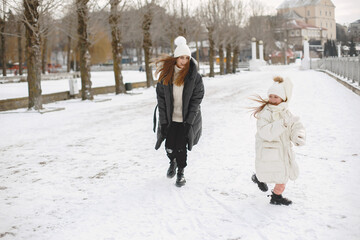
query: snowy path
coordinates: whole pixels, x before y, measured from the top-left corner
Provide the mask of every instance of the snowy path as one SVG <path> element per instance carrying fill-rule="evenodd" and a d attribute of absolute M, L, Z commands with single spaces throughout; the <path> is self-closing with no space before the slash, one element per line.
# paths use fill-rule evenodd
<path fill-rule="evenodd" d="M 100 95 L 96 99 L 112 99 L 104 102 L 84 102 L 73 100 L 46 105 L 46 107 L 65 107 L 67 110 L 45 114 L 25 113 L 25 109 L 0 114 L 1 137 L 0 146 L 0 239 L 110 240 L 133 239 L 223 239 L 227 240 L 242 239 L 256 240 L 275 239 L 360 239 L 360 210 L 358 201 L 360 197 L 358 183 L 360 179 L 360 98 L 355 94 L 325 74 L 313 71 L 299 71 L 292 67 L 269 67 L 260 72 L 250 72 L 204 80 L 206 93 L 202 106 L 203 116 L 203 137 L 189 154 L 188 166 L 185 172 L 187 185 L 181 189 L 174 186 L 175 179 L 168 180 L 165 176 L 168 164 L 163 147 L 158 151 L 154 151 L 155 135 L 152 131 L 152 116 L 156 100 L 154 89 L 142 90 L 143 94 L 128 96 Z M 295 202 L 291 207 L 271 206 L 267 194 L 260 192 L 250 179 L 254 169 L 254 145 L 255 123 L 247 107 L 255 105 L 247 98 L 256 93 L 264 96 L 273 76 L 279 73 L 291 78 L 295 85 L 293 102 L 289 105 L 293 113 L 299 115 L 307 129 L 307 143 L 305 147 L 295 149 L 301 173 L 297 182 L 289 182 L 284 195 Z"/>

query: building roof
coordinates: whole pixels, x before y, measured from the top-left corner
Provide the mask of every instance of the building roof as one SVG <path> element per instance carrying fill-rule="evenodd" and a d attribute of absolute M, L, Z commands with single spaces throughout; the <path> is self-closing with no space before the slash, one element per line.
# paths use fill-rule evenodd
<path fill-rule="evenodd" d="M 282 57 L 283 55 L 283 51 L 278 51 L 276 50 L 271 53 L 271 57 Z M 294 57 L 295 54 L 294 53 L 291 49 L 287 49 L 286 54 L 286 56 L 292 58 L 290 57 Z"/>
<path fill-rule="evenodd" d="M 317 29 L 328 30 L 325 28 L 323 28 L 312 25 L 300 20 L 291 20 L 284 23 L 284 27 L 288 29 Z"/>
<path fill-rule="evenodd" d="M 300 7 L 304 6 L 313 5 L 317 5 L 322 1 L 320 0 L 284 0 L 277 9 L 284 9 Z M 335 5 L 329 0 L 331 4 L 331 6 L 335 7 Z"/>

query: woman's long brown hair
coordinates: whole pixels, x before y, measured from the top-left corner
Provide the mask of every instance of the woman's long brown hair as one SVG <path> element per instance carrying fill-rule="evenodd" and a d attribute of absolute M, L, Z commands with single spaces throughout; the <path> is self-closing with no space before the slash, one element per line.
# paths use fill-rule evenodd
<path fill-rule="evenodd" d="M 156 78 L 159 73 L 160 73 L 160 75 L 158 81 L 164 80 L 163 81 L 163 85 L 167 85 L 173 81 L 173 84 L 180 86 L 184 84 L 184 81 L 190 67 L 190 59 L 188 62 L 184 67 L 185 68 L 181 69 L 178 75 L 177 79 L 173 80 L 173 76 L 175 71 L 174 69 L 176 64 L 177 58 L 167 55 L 163 55 L 159 58 L 154 60 L 154 62 L 156 66 L 156 70 L 155 74 Z"/>

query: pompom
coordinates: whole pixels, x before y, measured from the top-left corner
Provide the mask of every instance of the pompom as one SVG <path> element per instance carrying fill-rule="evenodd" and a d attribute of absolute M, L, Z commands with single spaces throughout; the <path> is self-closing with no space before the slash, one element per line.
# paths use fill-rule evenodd
<path fill-rule="evenodd" d="M 175 45 L 177 46 L 182 45 L 186 45 L 187 42 L 185 38 L 181 36 L 178 36 L 174 41 Z"/>
<path fill-rule="evenodd" d="M 277 76 L 273 78 L 274 82 L 282 83 L 284 80 L 282 77 L 278 76 Z"/>

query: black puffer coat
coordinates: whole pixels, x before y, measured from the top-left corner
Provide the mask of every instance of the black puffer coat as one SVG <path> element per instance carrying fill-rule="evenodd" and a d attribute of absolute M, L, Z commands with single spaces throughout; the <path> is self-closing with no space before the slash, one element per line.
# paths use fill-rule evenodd
<path fill-rule="evenodd" d="M 191 58 L 190 63 L 189 71 L 185 78 L 184 82 L 183 97 L 182 96 L 183 104 L 183 121 L 191 125 L 188 136 L 188 150 L 191 150 L 193 146 L 197 144 L 201 135 L 202 131 L 202 122 L 200 106 L 202 100 L 204 96 L 204 87 L 201 75 L 197 72 L 197 66 L 194 60 Z M 157 141 L 155 147 L 156 151 L 161 145 L 164 140 L 161 135 L 161 125 L 165 123 L 168 127 L 172 121 L 173 105 L 173 84 L 164 85 L 162 80 L 157 83 L 156 91 L 157 95 L 159 114 L 159 118 L 157 134 Z"/>

